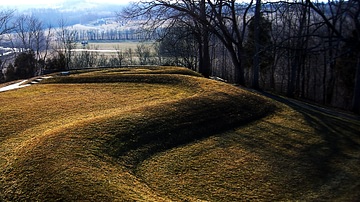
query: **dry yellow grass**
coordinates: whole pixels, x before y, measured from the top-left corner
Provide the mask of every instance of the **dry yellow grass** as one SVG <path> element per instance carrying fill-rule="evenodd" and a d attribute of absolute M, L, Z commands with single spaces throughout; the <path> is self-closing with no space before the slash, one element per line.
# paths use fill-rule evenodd
<path fill-rule="evenodd" d="M 308 117 L 290 108 L 259 96 L 233 86 L 206 79 L 189 70 L 172 67 L 147 67 L 149 68 L 108 69 L 74 72 L 69 76 L 50 79 L 43 83 L 17 90 L 1 93 L 0 124 L 0 201 L 161 201 L 196 201 L 289 200 L 356 199 L 359 188 L 359 151 L 358 122 L 346 122 L 350 129 L 330 127 L 318 117 Z M 341 131 L 335 137 L 339 142 L 330 141 L 328 134 L 333 134 L 332 130 Z M 338 125 L 345 120 L 323 119 Z M 335 192 L 340 185 L 344 187 Z"/>
<path fill-rule="evenodd" d="M 273 114 L 257 121 L 185 146 L 173 149 L 156 155 L 143 162 L 137 171 L 147 184 L 159 193 L 169 196 L 173 201 L 194 201 L 198 200 L 213 201 L 358 201 L 360 192 L 360 139 L 359 135 L 360 127 L 360 121 L 349 120 L 301 110 L 295 110 L 280 103 L 279 110 Z"/>

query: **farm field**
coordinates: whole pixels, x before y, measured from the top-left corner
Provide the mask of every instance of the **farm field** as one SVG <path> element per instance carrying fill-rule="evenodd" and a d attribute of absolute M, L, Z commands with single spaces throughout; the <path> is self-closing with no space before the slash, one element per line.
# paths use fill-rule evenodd
<path fill-rule="evenodd" d="M 102 41 L 100 40 L 98 41 L 88 41 L 88 43 L 84 45 L 80 42 L 76 43 L 76 47 L 71 50 L 71 51 L 76 53 L 87 52 L 92 52 L 109 57 L 114 56 L 116 56 L 118 52 L 127 53 L 129 53 L 130 48 L 132 53 L 136 58 L 137 56 L 137 50 L 138 46 L 142 46 L 148 48 L 149 48 L 150 52 L 154 53 L 155 51 L 153 46 L 155 42 L 151 41 L 142 42 L 138 41 L 130 41 L 106 40 Z M 52 45 L 56 47 L 56 43 Z"/>
<path fill-rule="evenodd" d="M 0 201 L 289 201 L 356 201 L 360 196 L 360 121 L 331 115 L 276 101 L 229 84 L 207 79 L 188 69 L 176 67 L 155 67 L 119 68 L 71 71 L 69 76 L 54 75 L 38 84 L 16 90 L 0 92 L 0 129 Z"/>
<path fill-rule="evenodd" d="M 78 43 L 76 49 L 74 50 L 81 49 L 85 49 L 103 51 L 110 51 L 108 52 L 121 50 L 123 51 L 127 51 L 128 49 L 132 49 L 134 52 L 137 48 L 137 46 L 143 44 L 144 46 L 152 48 L 153 44 L 153 42 L 147 42 L 129 41 L 89 41 L 87 45 L 85 45 L 85 47 L 80 43 Z"/>
<path fill-rule="evenodd" d="M 102 56 L 105 58 L 116 58 L 120 55 L 128 60 L 128 64 L 132 65 L 139 63 L 139 51 L 149 51 L 150 55 L 155 55 L 155 51 L 153 42 L 149 41 L 145 42 L 133 41 L 90 41 L 85 46 L 80 43 L 77 44 L 76 48 L 72 50 L 76 55 L 80 55 L 86 52 L 93 54 L 94 58 L 98 58 L 98 56 Z"/>

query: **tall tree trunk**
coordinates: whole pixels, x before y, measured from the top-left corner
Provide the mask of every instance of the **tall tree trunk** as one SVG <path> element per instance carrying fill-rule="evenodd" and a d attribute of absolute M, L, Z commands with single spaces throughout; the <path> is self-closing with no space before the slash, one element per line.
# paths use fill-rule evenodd
<path fill-rule="evenodd" d="M 357 66 L 355 78 L 355 84 L 354 91 L 352 108 L 354 113 L 360 114 L 360 52 L 358 52 L 357 61 Z"/>
<path fill-rule="evenodd" d="M 235 80 L 237 84 L 244 86 L 246 85 L 245 82 L 244 72 L 243 59 L 242 53 L 243 49 L 241 44 L 239 44 L 238 47 L 237 53 L 237 57 L 234 57 L 233 59 L 235 66 L 235 76 L 236 80 Z"/>
<path fill-rule="evenodd" d="M 303 31 L 305 27 L 307 16 L 308 7 L 307 4 L 303 5 L 302 14 L 301 12 L 302 17 L 300 21 L 299 29 L 296 36 L 296 41 L 294 53 L 294 58 L 291 63 L 290 76 L 288 86 L 287 96 L 292 97 L 294 98 L 297 85 L 297 79 L 296 81 L 298 71 L 300 71 L 302 56 L 304 51 L 305 51 L 303 47 Z"/>
<path fill-rule="evenodd" d="M 201 27 L 201 40 L 200 45 L 201 47 L 200 52 L 200 56 L 199 71 L 203 76 L 208 78 L 211 74 L 210 70 L 211 70 L 210 56 L 209 47 L 209 32 L 206 27 L 205 25 L 200 25 Z M 200 17 L 202 22 L 205 22 L 206 20 L 206 4 L 205 0 L 201 0 L 200 5 Z"/>
<path fill-rule="evenodd" d="M 203 76 L 207 78 L 210 77 L 211 73 L 211 66 L 209 48 L 209 33 L 204 28 L 202 38 L 202 51 L 201 56 L 202 62 L 202 66 L 199 67 L 199 71 Z"/>
<path fill-rule="evenodd" d="M 328 72 L 327 72 L 329 76 L 325 82 L 328 82 L 323 84 L 326 86 L 326 89 L 324 93 L 325 95 L 325 104 L 327 105 L 331 105 L 334 91 L 335 85 L 335 78 L 334 74 L 335 64 L 333 46 L 333 39 L 331 30 L 329 30 L 329 37 L 330 35 L 329 42 L 329 48 L 330 46 L 329 53 L 329 59 L 331 62 L 330 61 Z"/>
<path fill-rule="evenodd" d="M 296 78 L 298 67 L 299 66 L 298 61 L 299 53 L 295 53 L 295 58 L 291 61 L 290 72 L 290 78 L 287 79 L 289 80 L 288 83 L 287 96 L 289 97 L 293 97 L 295 96 L 296 82 Z M 296 52 L 298 52 L 297 50 Z"/>
<path fill-rule="evenodd" d="M 260 18 L 261 12 L 260 14 L 261 6 L 261 0 L 256 0 L 255 14 L 254 19 L 254 37 L 255 53 L 253 57 L 253 62 L 252 81 L 252 88 L 257 89 L 259 89 L 260 88 L 259 83 L 259 79 L 260 59 L 260 32 Z"/>
<path fill-rule="evenodd" d="M 322 98 L 324 106 L 327 102 L 326 90 L 327 90 L 326 86 L 327 76 L 327 66 L 328 64 L 326 63 L 327 59 L 327 53 L 324 53 L 324 62 L 325 60 L 323 67 L 323 71 L 322 86 L 323 86 L 322 89 L 323 93 Z"/>

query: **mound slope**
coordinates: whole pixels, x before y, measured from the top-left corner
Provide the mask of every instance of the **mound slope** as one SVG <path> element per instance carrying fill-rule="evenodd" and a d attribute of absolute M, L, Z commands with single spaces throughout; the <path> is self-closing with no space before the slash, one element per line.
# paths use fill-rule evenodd
<path fill-rule="evenodd" d="M 45 201 L 54 200 L 72 201 L 77 200 L 103 201 L 120 200 L 166 201 L 172 198 L 148 185 L 138 171 L 139 166 L 146 160 L 159 153 L 209 137 L 218 133 L 250 122 L 266 116 L 276 109 L 275 105 L 269 100 L 233 86 L 206 79 L 189 70 L 178 68 L 151 67 L 141 68 L 102 70 L 75 72 L 69 76 L 49 78 L 44 83 L 11 92 L 6 92 L 1 95 L 0 102 L 5 103 L 0 112 L 0 116 L 7 120 L 0 123 L 2 129 L 1 140 L 1 201 L 36 200 Z"/>

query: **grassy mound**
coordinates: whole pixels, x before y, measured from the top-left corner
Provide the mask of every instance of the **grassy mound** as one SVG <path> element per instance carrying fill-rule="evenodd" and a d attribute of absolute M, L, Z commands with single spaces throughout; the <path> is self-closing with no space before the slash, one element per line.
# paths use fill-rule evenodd
<path fill-rule="evenodd" d="M 173 198 L 148 185 L 139 170 L 145 160 L 155 155 L 195 141 L 200 141 L 219 133 L 264 117 L 274 111 L 276 107 L 268 100 L 230 85 L 205 79 L 193 72 L 182 68 L 149 67 L 149 68 L 111 69 L 72 72 L 70 76 L 61 76 L 46 80 L 45 82 L 22 89 L 2 93 L 0 99 L 3 106 L 0 110 L 0 115 L 5 121 L 1 122 L 0 167 L 1 201 L 38 200 L 43 201 L 56 200 L 72 201 L 77 200 L 104 201 L 121 200 L 165 201 Z"/>
<path fill-rule="evenodd" d="M 165 68 L 161 67 L 156 67 L 138 68 L 134 67 L 132 68 L 126 68 L 91 70 L 80 70 L 71 72 L 70 76 L 62 76 L 53 78 L 44 82 L 45 83 L 111 83 L 122 82 L 145 83 L 174 84 L 184 83 L 187 81 L 177 76 L 180 75 L 186 75 L 199 77 L 201 75 L 186 68 L 168 67 Z"/>
<path fill-rule="evenodd" d="M 309 112 L 280 105 L 282 109 L 271 115 L 257 121 L 245 125 L 185 146 L 171 149 L 165 152 L 159 153 L 146 160 L 138 167 L 137 172 L 150 187 L 158 193 L 168 196 L 172 201 L 194 201 L 199 200 L 210 201 L 357 201 L 360 196 L 360 174 L 359 170 L 360 162 L 360 122 Z"/>
<path fill-rule="evenodd" d="M 0 201 L 253 201 L 356 201 L 360 196 L 360 124 L 359 120 L 318 112 L 291 104 L 284 105 L 230 85 L 206 79 L 188 69 L 171 67 L 103 69 L 71 72 L 70 76 L 57 76 L 32 86 L 0 94 L 0 118 Z"/>

